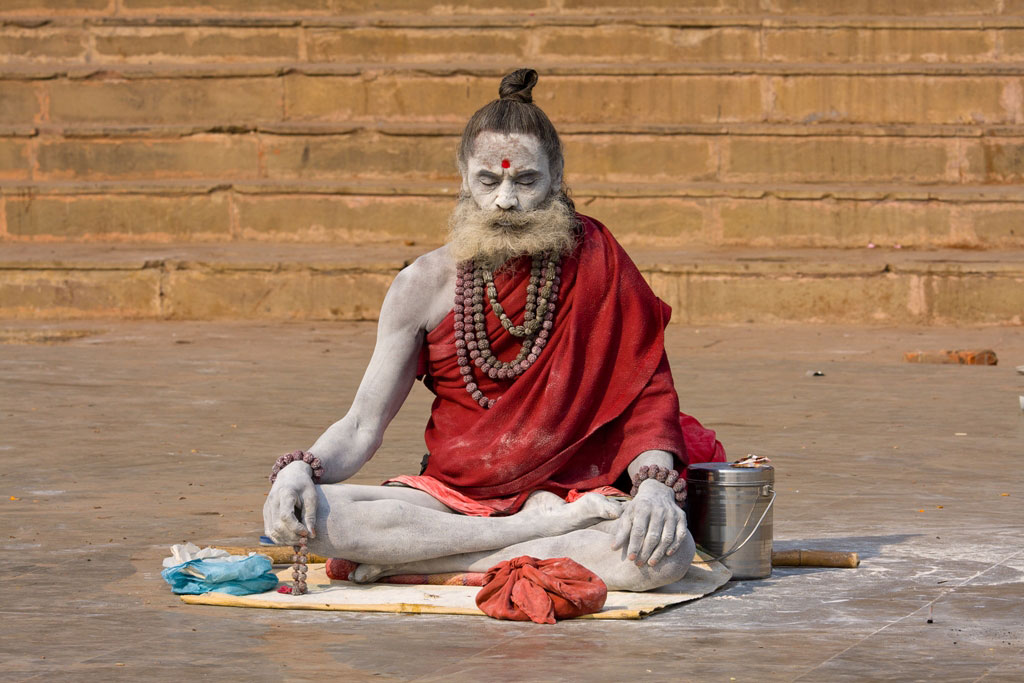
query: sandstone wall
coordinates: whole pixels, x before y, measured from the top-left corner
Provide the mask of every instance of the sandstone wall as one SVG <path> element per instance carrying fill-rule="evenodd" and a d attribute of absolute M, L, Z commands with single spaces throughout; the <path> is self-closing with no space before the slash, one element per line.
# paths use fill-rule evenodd
<path fill-rule="evenodd" d="M 493 2 L 410 0 L 7 0 L 0 5 L 0 249 L 53 246 L 46 263 L 63 258 L 60 245 L 151 249 L 155 261 L 159 245 L 304 247 L 320 244 L 336 253 L 373 246 L 420 249 L 440 242 L 457 183 L 453 152 L 461 127 L 471 112 L 495 95 L 499 78 L 512 67 L 530 65 L 542 72 L 535 96 L 565 136 L 568 178 L 580 209 L 607 222 L 630 249 L 657 255 L 676 251 L 860 249 L 871 243 L 884 248 L 985 250 L 993 256 L 1024 249 L 1024 0 L 652 0 L 497 0 Z M 49 310 L 8 296 L 0 311 Z M 18 264 L 37 257 L 22 249 Z"/>
<path fill-rule="evenodd" d="M 7 0 L 0 11 L 0 239 L 11 241 L 262 241 L 360 243 L 438 242 L 456 183 L 453 150 L 461 125 L 474 109 L 495 95 L 497 79 L 512 66 L 531 64 L 543 73 L 536 96 L 565 134 L 569 178 L 581 206 L 613 223 L 627 245 L 669 246 L 859 247 L 870 241 L 916 246 L 1018 247 L 1024 245 L 1020 186 L 1024 173 L 1024 3 L 1007 0 L 876 2 L 735 0 L 643 3 L 560 0 L 451 4 L 419 0 L 361 3 L 336 0 Z"/>

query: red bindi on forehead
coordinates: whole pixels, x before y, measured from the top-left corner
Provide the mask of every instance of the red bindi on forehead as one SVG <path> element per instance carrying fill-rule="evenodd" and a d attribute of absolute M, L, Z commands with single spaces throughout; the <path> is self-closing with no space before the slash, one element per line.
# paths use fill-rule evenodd
<path fill-rule="evenodd" d="M 511 167 L 511 162 L 507 159 L 503 159 L 501 162 L 501 166 L 503 169 L 507 169 Z"/>

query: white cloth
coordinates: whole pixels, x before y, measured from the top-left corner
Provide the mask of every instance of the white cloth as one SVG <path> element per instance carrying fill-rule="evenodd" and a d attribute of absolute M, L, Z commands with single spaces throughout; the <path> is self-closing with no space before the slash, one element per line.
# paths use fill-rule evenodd
<path fill-rule="evenodd" d="M 171 546 L 171 556 L 164 559 L 162 564 L 164 568 L 176 566 L 192 560 L 202 559 L 228 558 L 232 556 L 225 550 L 208 547 L 201 549 L 196 545 L 190 542 L 183 544 L 178 544 Z"/>

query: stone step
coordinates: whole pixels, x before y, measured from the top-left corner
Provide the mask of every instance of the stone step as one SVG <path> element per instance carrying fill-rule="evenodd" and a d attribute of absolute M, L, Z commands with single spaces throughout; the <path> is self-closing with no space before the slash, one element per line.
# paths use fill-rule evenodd
<path fill-rule="evenodd" d="M 569 179 L 581 208 L 608 220 L 626 244 L 654 248 L 711 247 L 860 247 L 869 242 L 916 247 L 1021 248 L 1024 164 L 1024 0 L 771 0 L 663 0 L 641 4 L 615 0 L 527 0 L 515 3 L 441 3 L 429 0 L 205 0 L 7 0 L 0 7 L 0 246 L 18 242 L 302 242 L 336 244 L 438 244 L 457 183 L 451 150 L 467 115 L 492 96 L 509 63 L 530 61 L 543 72 L 537 97 L 565 135 Z"/>
<path fill-rule="evenodd" d="M 137 64 L 103 63 L 0 63 L 0 80 L 16 82 L 61 79 L 77 81 L 112 81 L 222 79 L 298 76 L 359 78 L 367 82 L 386 77 L 441 79 L 462 76 L 490 79 L 505 75 L 512 67 L 504 63 L 492 63 L 483 58 L 448 59 L 396 64 L 364 60 L 343 62 L 228 60 L 203 63 L 149 61 Z M 1020 60 L 1001 62 L 939 62 L 923 61 L 839 63 L 818 60 L 808 64 L 758 61 L 698 61 L 682 60 L 631 63 L 609 60 L 530 61 L 530 65 L 543 75 L 554 77 L 588 77 L 753 76 L 789 77 L 794 76 L 1019 76 L 1024 70 Z"/>
<path fill-rule="evenodd" d="M 326 248 L 315 245 L 63 245 L 13 244 L 0 251 L 0 318 L 71 319 L 115 317 L 188 320 L 230 319 L 265 320 L 375 320 L 384 294 L 396 272 L 423 250 L 419 248 Z M 676 324 L 816 322 L 859 324 L 1021 324 L 1024 311 L 1024 250 L 998 252 L 882 250 L 836 251 L 785 251 L 745 250 L 685 251 L 636 249 L 631 253 L 657 293 L 673 307 Z"/>
<path fill-rule="evenodd" d="M 183 181 L 0 184 L 0 246 L 20 242 L 207 242 L 310 243 L 340 245 L 402 244 L 437 245 L 443 240 L 447 218 L 454 204 L 456 182 L 293 181 L 243 180 L 211 182 Z M 755 246 L 769 248 L 820 247 L 859 248 L 869 244 L 921 248 L 1024 249 L 1024 195 L 1017 186 L 963 188 L 954 186 L 909 188 L 892 186 L 722 184 L 718 183 L 582 183 L 572 186 L 578 209 L 610 225 L 623 243 L 633 247 L 666 248 Z"/>
<path fill-rule="evenodd" d="M 1012 65 L 944 65 L 820 66 L 795 72 L 789 65 L 661 65 L 635 69 L 623 66 L 585 65 L 547 70 L 534 98 L 558 124 L 657 125 L 768 123 L 795 125 L 820 122 L 883 125 L 1018 125 L 1024 123 L 1023 61 Z M 77 126 L 112 124 L 120 126 L 183 125 L 247 126 L 259 123 L 332 122 L 358 125 L 383 122 L 411 124 L 462 123 L 483 103 L 494 98 L 503 68 L 465 67 L 450 64 L 408 69 L 356 67 L 347 65 L 145 67 L 90 68 L 79 73 L 70 68 L 6 69 L 0 76 L 0 126 L 44 125 Z"/>
<path fill-rule="evenodd" d="M 883 64 L 1012 64 L 1024 57 L 1024 16 L 977 18 L 851 18 L 690 16 L 549 14 L 531 17 L 482 15 L 384 17 L 374 20 L 358 17 L 328 21 L 297 18 L 229 21 L 198 14 L 192 21 L 162 17 L 114 16 L 102 21 L 71 17 L 0 22 L 0 65 L 116 65 L 251 63 L 372 63 L 405 66 L 435 62 L 467 61 L 502 66 L 526 62 L 553 66 L 605 60 L 632 64 L 686 63 Z"/>
<path fill-rule="evenodd" d="M 162 16 L 167 17 L 310 17 L 327 18 L 407 13 L 448 17 L 468 14 L 478 16 L 515 13 L 537 15 L 553 14 L 562 15 L 608 13 L 632 15 L 641 12 L 675 15 L 684 13 L 725 15 L 810 16 L 965 17 L 1015 16 L 1024 14 L 1024 0 L 866 0 L 681 0 L 648 0 L 641 2 L 621 0 L 498 0 L 486 3 L 457 0 L 376 0 L 370 3 L 352 0 L 6 0 L 0 8 L 0 16 L 76 16 L 93 18 Z"/>
<path fill-rule="evenodd" d="M 922 127 L 917 132 L 819 127 L 805 128 L 759 125 L 716 130 L 708 127 L 589 131 L 580 126 L 563 128 L 567 177 L 572 183 L 754 183 L 769 187 L 785 184 L 899 185 L 909 188 L 938 184 L 972 186 L 1017 184 L 1024 180 L 1024 126 L 1006 126 L 999 130 L 957 128 L 944 132 Z M 234 179 L 283 181 L 360 179 L 458 181 L 454 152 L 461 132 L 457 125 L 418 131 L 376 127 L 323 129 L 301 123 L 289 130 L 257 127 L 229 132 L 164 126 L 77 128 L 36 127 L 0 129 L 0 180 L 30 183 Z"/>
<path fill-rule="evenodd" d="M 235 241 L 340 244 L 439 244 L 454 203 L 456 183 L 287 182 L 243 181 L 230 183 L 58 183 L 0 186 L 0 241 L 211 242 Z M 959 187 L 934 187 L 913 191 L 891 187 L 723 185 L 714 183 L 574 185 L 573 195 L 579 209 L 613 226 L 625 245 L 680 249 L 688 246 L 861 247 L 869 243 L 927 248 L 950 247 L 988 249 L 1024 247 L 1024 197 L 1016 186 L 969 190 Z"/>

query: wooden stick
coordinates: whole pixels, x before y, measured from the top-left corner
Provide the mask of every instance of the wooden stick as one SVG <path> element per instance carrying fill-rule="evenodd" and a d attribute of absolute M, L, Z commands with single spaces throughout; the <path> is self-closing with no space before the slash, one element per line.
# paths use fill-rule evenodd
<path fill-rule="evenodd" d="M 847 552 L 799 549 L 799 550 L 776 551 L 772 553 L 772 565 L 776 567 L 786 566 L 848 568 L 856 568 L 859 564 L 859 555 L 855 552 Z"/>
<path fill-rule="evenodd" d="M 772 552 L 772 564 L 777 567 L 790 566 L 847 568 L 855 568 L 860 564 L 857 552 L 846 552 L 815 550 L 788 550 Z M 233 555 L 247 555 L 253 552 L 269 556 L 273 564 L 292 564 L 293 548 L 286 546 L 212 546 L 226 551 Z M 326 563 L 328 558 L 310 553 L 308 557 L 308 563 Z"/>
<path fill-rule="evenodd" d="M 922 351 L 905 352 L 903 356 L 904 362 L 915 363 L 986 365 L 998 365 L 998 359 L 995 351 L 988 349 L 979 349 L 961 350 Z"/>
<path fill-rule="evenodd" d="M 292 556 L 295 554 L 293 548 L 289 546 L 254 546 L 250 547 L 240 546 L 212 546 L 215 548 L 222 549 L 233 555 L 247 555 L 252 552 L 269 556 L 273 564 L 292 564 Z M 328 558 L 323 557 L 309 552 L 307 559 L 308 563 L 326 563 Z"/>

